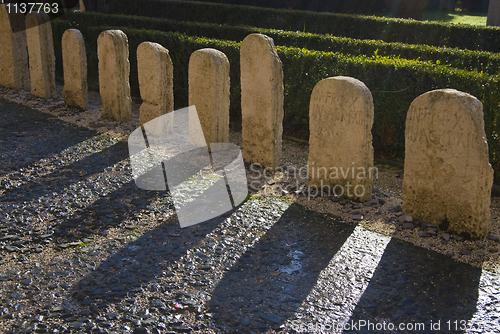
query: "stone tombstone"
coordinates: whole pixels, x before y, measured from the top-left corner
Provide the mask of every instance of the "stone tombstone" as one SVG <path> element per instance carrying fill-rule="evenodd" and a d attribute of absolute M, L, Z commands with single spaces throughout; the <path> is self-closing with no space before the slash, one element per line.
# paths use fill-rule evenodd
<path fill-rule="evenodd" d="M 309 111 L 310 135 L 309 144 L 308 171 L 309 187 L 314 186 L 333 195 L 345 196 L 354 200 L 367 201 L 371 199 L 373 179 L 376 171 L 373 166 L 372 128 L 374 117 L 373 99 L 371 93 L 364 83 L 356 79 L 349 77 L 338 76 L 324 79 L 317 83 L 312 92 Z"/>
<path fill-rule="evenodd" d="M 174 110 L 173 79 L 173 66 L 168 50 L 159 44 L 150 42 L 142 42 L 137 49 L 137 57 L 138 75 L 141 97 L 143 102 L 140 108 L 139 124 L 142 125 L 158 117 Z"/>
<path fill-rule="evenodd" d="M 283 106 L 283 94 L 284 94 L 282 65 L 275 48 L 273 39 L 265 35 L 259 34 L 250 34 L 242 41 L 240 49 L 241 90 L 243 157 L 247 162 L 258 163 L 266 167 L 275 168 L 280 166 L 282 145 L 282 125 L 284 113 Z"/>
<path fill-rule="evenodd" d="M 50 20 L 47 14 L 43 12 L 33 12 L 26 15 L 26 26 L 27 42 L 29 57 L 29 63 L 31 87 L 31 93 L 35 96 L 46 99 L 57 98 L 55 78 L 55 60 L 53 38 Z"/>
<path fill-rule="evenodd" d="M 486 25 L 489 26 L 500 26 L 500 0 L 489 0 L 488 12 L 487 17 L 487 21 Z"/>
<path fill-rule="evenodd" d="M 229 115 L 230 93 L 229 61 L 223 52 L 210 48 L 206 48 L 195 51 L 191 56 L 189 63 L 189 105 L 195 105 L 204 135 L 204 140 L 210 147 L 210 143 L 229 143 Z M 194 140 L 191 135 L 190 140 Z"/>
<path fill-rule="evenodd" d="M 107 30 L 100 33 L 97 43 L 98 59 L 99 84 L 102 103 L 101 117 L 106 118 L 110 118 L 120 122 L 126 122 L 131 120 L 131 100 L 129 78 L 130 71 L 128 37 L 120 30 Z"/>
<path fill-rule="evenodd" d="M 88 98 L 87 75 L 87 63 L 86 52 L 83 37 L 80 31 L 76 29 L 69 29 L 64 32 L 62 39 L 62 50 L 64 77 L 64 81 L 63 98 L 66 104 L 76 107 L 83 110 L 87 109 Z"/>
<path fill-rule="evenodd" d="M 403 188 L 403 212 L 419 220 L 438 225 L 441 229 L 460 234 L 467 234 L 473 238 L 484 236 L 490 229 L 490 198 L 493 179 L 493 170 L 489 162 L 488 149 L 484 127 L 484 121 L 481 102 L 473 96 L 453 89 L 439 89 L 422 94 L 412 102 L 407 115 L 405 134 L 405 158 Z"/>
<path fill-rule="evenodd" d="M 27 37 L 26 39 L 25 20 L 24 15 L 20 13 L 12 13 L 8 11 L 5 5 L 0 5 L 0 84 L 8 88 L 21 89 L 30 90 L 30 82 L 28 66 Z"/>

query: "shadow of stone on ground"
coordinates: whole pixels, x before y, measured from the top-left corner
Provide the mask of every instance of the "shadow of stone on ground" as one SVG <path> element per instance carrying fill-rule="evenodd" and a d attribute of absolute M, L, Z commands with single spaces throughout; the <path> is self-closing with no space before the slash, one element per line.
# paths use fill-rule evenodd
<path fill-rule="evenodd" d="M 55 117 L 18 104 L 0 99 L 0 158 L 2 162 L 0 166 L 0 176 L 16 170 L 39 160 L 60 152 L 67 148 L 79 143 L 98 134 L 85 128 L 74 125 L 60 120 Z"/>
<path fill-rule="evenodd" d="M 102 233 L 103 231 L 112 227 L 123 227 L 129 220 L 133 221 L 135 218 L 135 214 L 144 209 L 154 201 L 159 198 L 167 198 L 165 192 L 153 191 L 148 191 L 137 188 L 133 182 L 129 182 L 119 189 L 96 201 L 84 209 L 76 211 L 73 216 L 58 223 L 53 235 L 58 238 L 58 243 L 75 241 L 96 234 Z"/>
<path fill-rule="evenodd" d="M 167 277 L 176 275 L 166 269 L 182 257 L 187 251 L 195 246 L 211 232 L 233 212 L 229 213 L 206 222 L 181 229 L 176 214 L 171 214 L 162 225 L 142 235 L 136 240 L 128 243 L 114 253 L 98 266 L 95 271 L 83 278 L 74 288 L 72 292 L 73 297 L 85 305 L 104 305 L 108 302 L 119 303 L 124 297 L 132 297 L 139 292 L 158 277 L 162 276 Z M 181 288 L 178 286 L 171 289 Z"/>
<path fill-rule="evenodd" d="M 212 299 L 207 305 L 217 322 L 234 332 L 263 331 L 270 327 L 277 329 L 287 318 L 291 316 L 307 296 L 315 284 L 319 275 L 352 232 L 355 226 L 341 223 L 323 215 L 309 211 L 297 204 L 292 204 L 273 227 L 264 235 L 254 247 L 248 249 L 219 283 L 212 294 Z"/>
<path fill-rule="evenodd" d="M 5 190 L 2 201 L 28 202 L 41 196 L 59 192 L 76 182 L 84 182 L 95 174 L 102 173 L 107 168 L 123 160 L 128 158 L 128 151 L 126 143 L 120 142 L 99 152 L 90 155 L 68 166 L 56 169 L 51 173 L 42 177 L 38 178 L 14 188 Z"/>
<path fill-rule="evenodd" d="M 422 323 L 425 330 L 418 333 L 436 333 L 431 328 L 431 323 L 435 325 L 440 322 L 442 332 L 460 332 L 461 321 L 466 321 L 472 318 L 476 310 L 481 269 L 462 263 L 442 254 L 422 248 L 398 239 L 392 239 L 386 248 L 383 256 L 367 288 L 358 303 L 349 322 L 356 324 L 363 320 L 375 323 L 391 322 L 396 325 Z M 360 333 L 370 333 L 365 326 Z M 456 325 L 459 330 L 454 331 Z"/>

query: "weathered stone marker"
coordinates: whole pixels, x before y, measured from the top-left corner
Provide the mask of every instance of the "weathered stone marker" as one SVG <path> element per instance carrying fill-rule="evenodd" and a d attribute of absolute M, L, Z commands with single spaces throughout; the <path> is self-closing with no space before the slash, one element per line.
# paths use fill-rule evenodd
<path fill-rule="evenodd" d="M 117 121 L 124 122 L 131 120 L 131 102 L 129 78 L 130 71 L 129 54 L 129 49 L 127 36 L 121 30 L 108 30 L 100 33 L 97 43 L 98 54 L 99 64 L 98 62 L 100 92 L 102 103 L 101 117 L 106 118 L 111 118 Z"/>
<path fill-rule="evenodd" d="M 57 97 L 55 79 L 55 60 L 54 49 L 51 25 L 48 15 L 43 12 L 33 12 L 26 15 L 26 26 L 27 42 L 29 57 L 29 63 L 31 87 L 31 93 L 35 96 L 48 99 Z"/>
<path fill-rule="evenodd" d="M 5 5 L 0 5 L 0 85 L 10 88 L 30 90 L 30 83 L 28 65 L 28 59 L 27 44 L 24 15 L 20 13 L 9 13 Z"/>
<path fill-rule="evenodd" d="M 475 238 L 483 236 L 490 230 L 490 197 L 493 180 L 493 171 L 488 159 L 488 149 L 484 127 L 484 122 L 481 102 L 471 95 L 451 89 L 444 89 L 427 92 L 418 97 L 412 102 L 407 115 L 405 135 L 405 158 L 403 192 L 403 212 L 420 220 L 438 225 L 444 230 L 459 234 L 463 233 Z"/>
<path fill-rule="evenodd" d="M 159 44 L 150 42 L 143 42 L 138 46 L 137 53 L 138 76 L 141 96 L 143 102 L 140 108 L 139 124 L 142 125 L 147 122 L 169 112 L 173 111 L 174 107 L 173 84 L 173 68 L 171 59 L 168 50 Z"/>
<path fill-rule="evenodd" d="M 62 50 L 64 77 L 63 99 L 69 106 L 73 106 L 85 110 L 87 109 L 88 98 L 87 75 L 87 61 L 85 47 L 83 37 L 80 31 L 76 29 L 69 29 L 64 32 L 62 39 Z"/>
<path fill-rule="evenodd" d="M 327 188 L 330 193 L 362 201 L 371 200 L 373 177 L 373 152 L 371 131 L 374 117 L 373 99 L 371 93 L 364 83 L 354 78 L 338 76 L 324 79 L 317 83 L 313 90 L 311 97 L 309 115 L 310 115 L 309 164 L 308 169 L 309 187 L 315 186 L 319 189 Z"/>
<path fill-rule="evenodd" d="M 282 144 L 282 125 L 284 113 L 283 106 L 283 76 L 282 65 L 275 48 L 273 41 L 270 37 L 260 34 L 250 34 L 243 41 L 240 48 L 241 85 L 242 130 L 243 148 L 243 157 L 248 162 L 261 164 L 267 167 L 274 168 L 280 165 Z"/>
<path fill-rule="evenodd" d="M 189 105 L 195 105 L 203 131 L 206 143 L 229 143 L 229 114 L 230 94 L 229 61 L 224 53 L 214 49 L 207 48 L 195 51 L 191 56 L 189 63 Z"/>

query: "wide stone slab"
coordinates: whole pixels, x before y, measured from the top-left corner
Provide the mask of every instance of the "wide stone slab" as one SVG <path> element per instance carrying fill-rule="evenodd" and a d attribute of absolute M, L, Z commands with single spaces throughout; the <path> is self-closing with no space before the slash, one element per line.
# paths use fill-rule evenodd
<path fill-rule="evenodd" d="M 310 187 L 317 187 L 315 192 L 320 193 L 323 188 L 323 195 L 338 195 L 362 201 L 371 200 L 373 177 L 377 176 L 373 165 L 372 128 L 374 116 L 374 111 L 372 95 L 364 83 L 354 78 L 339 76 L 325 79 L 317 83 L 313 90 L 311 97 L 309 116 L 310 129 L 308 174 Z"/>
<path fill-rule="evenodd" d="M 418 97 L 412 102 L 407 115 L 405 135 L 405 158 L 403 192 L 403 208 L 405 213 L 423 221 L 439 225 L 442 229 L 459 234 L 462 233 L 475 238 L 483 236 L 490 230 L 490 198 L 493 179 L 493 169 L 489 163 L 488 148 L 484 127 L 484 119 L 481 102 L 472 95 L 452 89 L 443 89 L 428 92 Z"/>

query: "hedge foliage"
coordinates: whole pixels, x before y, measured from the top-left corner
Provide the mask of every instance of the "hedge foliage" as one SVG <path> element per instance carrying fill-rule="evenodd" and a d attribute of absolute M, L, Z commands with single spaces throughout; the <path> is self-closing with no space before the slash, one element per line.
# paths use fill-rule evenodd
<path fill-rule="evenodd" d="M 202 2 L 210 2 L 230 4 L 245 5 L 261 7 L 290 9 L 307 10 L 321 12 L 350 13 L 373 13 L 391 9 L 386 6 L 383 0 L 339 0 L 333 1 L 311 0 L 275 0 L 271 1 L 265 0 L 199 0 Z"/>
<path fill-rule="evenodd" d="M 498 101 L 500 94 L 499 76 L 493 76 L 411 60 L 380 57 L 353 56 L 330 52 L 315 51 L 291 47 L 278 46 L 277 50 L 283 64 L 285 89 L 285 111 L 284 128 L 286 132 L 307 138 L 309 126 L 309 103 L 312 90 L 316 83 L 325 78 L 338 75 L 351 76 L 364 82 L 371 91 L 374 99 L 375 113 L 374 125 L 372 130 L 376 152 L 403 158 L 404 154 L 404 128 L 407 110 L 413 99 L 430 90 L 442 88 L 452 88 L 469 93 L 477 97 L 484 104 L 485 125 L 490 151 L 490 160 L 495 169 L 497 177 L 500 175 L 498 135 L 500 131 L 500 107 Z M 174 67 L 175 108 L 187 107 L 188 77 L 188 64 L 191 53 L 200 48 L 211 47 L 220 50 L 226 54 L 230 62 L 231 94 L 231 117 L 240 118 L 239 46 L 237 42 L 186 36 L 178 33 L 141 30 L 124 27 L 120 29 L 126 33 L 129 39 L 131 68 L 131 85 L 134 92 L 138 92 L 136 53 L 137 46 L 144 41 L 157 42 L 169 49 Z M 74 26 L 69 22 L 58 20 L 52 22 L 56 44 L 58 63 L 60 63 L 60 42 L 63 32 L 69 28 L 79 28 L 84 36 L 88 52 L 89 75 L 95 78 L 97 70 L 97 37 L 106 27 Z"/>
<path fill-rule="evenodd" d="M 125 15 L 107 14 L 88 12 L 74 12 L 66 15 L 64 19 L 81 25 L 100 26 L 123 26 L 153 30 L 182 32 L 188 35 L 201 36 L 211 38 L 238 41 L 243 40 L 248 34 L 255 33 L 265 34 L 273 38 L 276 45 L 291 46 L 321 51 L 339 52 L 345 54 L 360 55 L 387 56 L 396 55 L 400 58 L 430 61 L 443 65 L 447 65 L 461 69 L 482 71 L 489 74 L 497 74 L 500 67 L 500 54 L 480 51 L 472 51 L 422 45 L 412 45 L 400 43 L 389 43 L 378 40 L 363 40 L 326 35 L 242 26 L 221 25 L 210 23 L 184 22 L 174 20 Z"/>
<path fill-rule="evenodd" d="M 440 23 L 347 14 L 329 13 L 265 8 L 190 1 L 160 0 L 140 0 L 120 1 L 114 0 L 109 3 L 109 13 L 115 13 L 172 19 L 181 21 L 204 22 L 233 25 L 244 25 L 293 31 L 299 31 L 362 39 L 371 39 L 410 44 L 422 44 L 472 50 L 480 50 L 494 52 L 500 52 L 500 29 L 495 27 L 482 27 L 444 23 Z"/>

